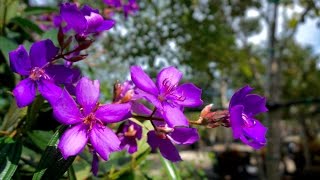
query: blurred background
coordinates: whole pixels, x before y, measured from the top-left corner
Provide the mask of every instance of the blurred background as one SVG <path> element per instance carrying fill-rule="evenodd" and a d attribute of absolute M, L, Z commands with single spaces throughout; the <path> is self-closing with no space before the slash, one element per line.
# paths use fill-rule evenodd
<path fill-rule="evenodd" d="M 110 30 L 96 37 L 96 42 L 88 51 L 89 56 L 77 65 L 86 75 L 101 82 L 103 101 L 111 101 L 113 84 L 118 80 L 123 81 L 129 78 L 129 66 L 134 65 L 141 65 L 153 78 L 161 68 L 173 65 L 184 73 L 183 81 L 190 81 L 203 89 L 204 106 L 213 102 L 215 110 L 227 108 L 231 96 L 237 89 L 247 84 L 255 88 L 255 93 L 267 96 L 269 112 L 265 115 L 257 117 L 268 127 L 268 145 L 264 149 L 256 151 L 238 141 L 233 141 L 230 129 L 220 127 L 213 129 L 199 128 L 201 140 L 193 146 L 180 148 L 183 162 L 177 164 L 177 170 L 183 179 L 299 179 L 304 178 L 315 179 L 320 178 L 320 40 L 320 0 L 138 0 L 139 10 L 126 18 L 121 12 L 115 12 L 112 18 L 117 21 L 116 26 Z M 7 91 L 11 91 L 15 85 L 16 76 L 11 73 L 6 61 L 8 52 L 16 48 L 19 43 L 29 47 L 32 42 L 42 38 L 55 37 L 58 30 L 50 27 L 50 16 L 58 11 L 58 4 L 67 1 L 39 0 L 20 1 L 14 0 L 0 0 L 0 48 L 2 53 L 0 57 L 0 114 L 1 119 L 8 110 L 12 97 Z M 123 178 L 163 179 L 164 169 L 157 154 L 153 154 L 142 161 L 135 171 L 127 173 Z M 77 0 L 79 4 L 87 3 L 98 9 L 106 18 L 110 18 L 111 9 L 100 0 L 92 1 Z M 79 160 L 75 165 L 76 174 L 79 179 L 87 179 L 90 175 L 90 165 Z M 200 109 L 187 109 L 187 114 L 190 119 L 198 119 Z M 128 156 L 120 153 L 113 156 L 113 163 L 121 163 L 119 157 Z M 19 20 L 19 16 L 29 19 L 32 25 Z M 47 12 L 48 18 L 39 18 L 40 12 Z"/>

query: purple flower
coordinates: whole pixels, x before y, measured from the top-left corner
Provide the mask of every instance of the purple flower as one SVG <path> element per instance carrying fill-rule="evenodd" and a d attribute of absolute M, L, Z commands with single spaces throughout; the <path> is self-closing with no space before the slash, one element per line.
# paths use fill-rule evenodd
<path fill-rule="evenodd" d="M 134 86 L 132 82 L 133 81 L 126 81 L 123 83 L 122 84 L 117 82 L 114 86 L 114 92 L 113 103 L 124 103 L 129 102 L 136 99 L 134 92 Z"/>
<path fill-rule="evenodd" d="M 133 14 L 139 10 L 139 7 L 137 2 L 135 1 L 137 0 L 129 0 L 125 3 L 126 2 L 121 2 L 121 0 L 103 0 L 103 2 L 109 6 L 116 8 L 122 8 L 124 13 L 124 17 L 125 15 L 126 19 L 129 14 Z"/>
<path fill-rule="evenodd" d="M 108 123 L 113 123 L 121 121 L 130 115 L 130 103 L 122 104 L 110 104 L 100 105 L 98 102 L 100 91 L 100 85 L 98 80 L 92 81 L 85 77 L 83 77 L 78 83 L 76 87 L 76 96 L 77 104 L 65 89 L 53 107 L 53 111 L 56 118 L 61 124 L 72 125 L 69 129 L 65 131 L 60 140 L 58 147 L 61 151 L 62 154 L 65 159 L 76 154 L 80 153 L 89 141 L 92 147 L 104 160 L 108 160 L 109 154 L 112 152 L 120 150 L 119 145 L 120 145 L 120 141 L 114 132 L 103 124 Z"/>
<path fill-rule="evenodd" d="M 115 22 L 114 20 L 104 20 L 102 16 L 99 13 L 98 9 L 92 9 L 89 5 L 85 5 L 79 10 L 75 3 L 65 3 L 60 5 L 60 17 L 56 17 L 54 23 L 56 25 L 60 25 L 64 21 L 68 24 L 64 28 L 65 32 L 71 29 L 73 29 L 78 35 L 82 36 L 86 36 L 91 33 L 98 33 L 103 31 L 108 30 L 114 26 Z"/>
<path fill-rule="evenodd" d="M 197 134 L 197 129 L 193 128 L 181 127 L 175 127 L 174 129 L 170 128 L 173 131 L 168 133 L 153 130 L 148 132 L 147 137 L 148 135 L 147 141 L 153 151 L 157 148 L 159 148 L 161 155 L 165 158 L 173 162 L 176 162 L 181 160 L 181 158 L 178 151 L 174 145 L 173 144 L 173 143 L 177 144 L 181 144 L 185 145 L 192 144 L 197 141 L 198 141 L 199 137 L 198 132 Z M 160 127 L 165 128 L 164 126 L 160 126 Z"/>
<path fill-rule="evenodd" d="M 23 107 L 29 105 L 34 99 L 36 95 L 36 91 L 37 87 L 41 95 L 51 103 L 55 101 L 57 96 L 59 96 L 62 92 L 61 88 L 54 84 L 57 83 L 63 83 L 74 76 L 75 71 L 71 70 L 67 68 L 62 65 L 53 65 L 51 64 L 54 57 L 57 55 L 59 48 L 55 47 L 51 40 L 42 40 L 33 44 L 30 49 L 29 56 L 23 45 L 20 45 L 17 49 L 12 51 L 9 53 L 11 69 L 15 72 L 23 76 L 28 77 L 20 81 L 13 91 L 18 107 Z"/>
<path fill-rule="evenodd" d="M 131 78 L 137 89 L 136 92 L 140 96 L 148 100 L 160 111 L 164 118 L 166 122 L 170 127 L 179 126 L 188 126 L 188 121 L 183 112 L 183 107 L 196 107 L 202 105 L 201 94 L 201 90 L 191 83 L 186 83 L 181 85 L 177 85 L 182 77 L 182 73 L 173 67 L 164 68 L 157 76 L 156 84 L 152 81 L 148 75 L 138 66 L 131 66 Z"/>
<path fill-rule="evenodd" d="M 121 142 L 120 147 L 122 149 L 126 148 L 128 151 L 128 153 L 132 154 L 137 151 L 137 140 L 140 140 L 142 137 L 142 127 L 132 121 L 128 120 L 128 121 L 121 124 L 118 130 L 117 134 Z"/>
<path fill-rule="evenodd" d="M 153 150 L 159 149 L 162 156 L 169 160 L 173 162 L 180 161 L 181 159 L 178 151 L 175 147 L 173 143 L 186 145 L 191 144 L 199 140 L 199 136 L 196 128 L 192 128 L 184 127 L 176 127 L 172 128 L 167 125 L 164 121 L 152 120 L 154 127 L 155 125 L 155 130 L 149 131 L 147 135 L 147 141 Z M 144 115 L 148 116 L 153 112 L 141 103 L 132 103 L 132 111 L 138 114 Z M 159 119 L 163 118 L 159 111 L 155 111 L 153 118 Z"/>
<path fill-rule="evenodd" d="M 266 145 L 267 140 L 265 136 L 268 129 L 257 120 L 253 117 L 257 114 L 268 111 L 266 107 L 266 100 L 265 98 L 255 94 L 249 94 L 253 89 L 249 86 L 245 86 L 237 91 L 232 97 L 230 101 L 229 109 L 230 115 L 230 122 L 233 133 L 233 137 L 240 140 L 256 149 L 259 149 Z"/>

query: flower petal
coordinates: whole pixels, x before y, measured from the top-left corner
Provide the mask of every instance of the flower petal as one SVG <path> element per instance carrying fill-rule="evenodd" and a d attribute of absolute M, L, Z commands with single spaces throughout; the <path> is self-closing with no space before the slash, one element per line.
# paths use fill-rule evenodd
<path fill-rule="evenodd" d="M 164 158 L 165 158 L 173 162 L 181 161 L 182 160 L 180 156 L 178 151 L 171 141 L 168 139 L 162 139 L 160 142 L 159 148 L 160 152 Z"/>
<path fill-rule="evenodd" d="M 86 33 L 92 33 L 96 32 L 96 29 L 102 24 L 104 20 L 102 16 L 101 15 L 97 13 L 91 12 L 90 15 L 86 15 L 85 18 L 87 22 L 87 28 Z"/>
<path fill-rule="evenodd" d="M 199 135 L 197 131 L 198 130 L 194 128 L 180 127 L 176 127 L 173 132 L 168 135 L 173 139 L 176 144 L 192 144 L 197 141 L 199 140 Z"/>
<path fill-rule="evenodd" d="M 265 146 L 267 142 L 266 137 L 267 128 L 257 120 L 253 120 L 255 121 L 255 125 L 247 128 L 243 128 L 244 133 L 243 134 L 240 138 L 244 143 L 256 149 L 259 149 Z"/>
<path fill-rule="evenodd" d="M 244 99 L 253 89 L 252 87 L 251 89 L 251 87 L 247 85 L 240 89 L 235 92 L 233 96 L 232 96 L 230 101 L 229 108 L 230 108 L 236 105 L 241 104 L 242 104 Z"/>
<path fill-rule="evenodd" d="M 17 49 L 10 52 L 9 51 L 10 66 L 13 71 L 21 75 L 29 75 L 31 68 L 31 63 L 27 52 L 23 45 L 20 45 Z"/>
<path fill-rule="evenodd" d="M 46 63 L 52 61 L 52 60 L 57 54 L 59 50 L 59 48 L 55 47 L 52 41 L 48 39 L 46 40 L 44 40 L 33 43 L 33 44 L 30 49 L 30 58 L 32 67 L 38 67 L 42 68 Z"/>
<path fill-rule="evenodd" d="M 172 106 L 167 103 L 165 103 L 163 107 L 164 107 L 163 111 L 163 115 L 166 122 L 169 126 L 169 127 L 182 126 L 189 126 L 188 120 L 187 119 L 183 113 L 182 110 L 175 106 Z"/>
<path fill-rule="evenodd" d="M 94 9 L 91 7 L 87 5 L 85 5 L 80 9 L 82 10 L 80 10 L 83 15 L 90 16 L 91 12 L 98 14 L 99 14 L 99 10 L 98 9 Z"/>
<path fill-rule="evenodd" d="M 266 107 L 266 98 L 260 96 L 255 94 L 250 94 L 246 96 L 243 102 L 244 108 L 244 112 L 249 116 L 253 116 L 260 113 L 265 112 L 269 111 L 268 110 Z"/>
<path fill-rule="evenodd" d="M 60 97 L 63 91 L 63 90 L 52 81 L 51 80 L 41 79 L 42 80 L 38 81 L 38 90 L 43 97 L 52 105 L 57 101 L 57 97 Z"/>
<path fill-rule="evenodd" d="M 160 144 L 160 140 L 162 140 L 156 135 L 154 130 L 152 130 L 148 132 L 147 135 L 147 142 L 150 146 L 152 150 L 154 150 L 158 148 Z"/>
<path fill-rule="evenodd" d="M 73 156 L 79 154 L 84 148 L 88 140 L 87 131 L 89 130 L 82 124 L 80 124 L 70 128 L 65 131 L 60 139 L 58 146 L 64 158 L 65 159 L 66 159 L 70 156 Z"/>
<path fill-rule="evenodd" d="M 95 114 L 96 118 L 106 123 L 113 123 L 118 122 L 130 117 L 131 115 L 130 113 L 131 107 L 130 103 L 125 103 L 123 104 L 107 104 L 99 107 Z"/>
<path fill-rule="evenodd" d="M 91 153 L 93 154 L 93 157 L 91 167 L 91 172 L 95 175 L 93 176 L 97 176 L 99 168 L 99 158 L 97 154 L 96 153 L 96 152 Z"/>
<path fill-rule="evenodd" d="M 78 9 L 75 3 L 63 3 L 62 5 L 61 3 L 60 13 L 62 18 L 67 24 L 68 28 L 72 28 L 73 29 L 78 33 L 83 33 L 87 28 L 87 22 L 83 14 Z"/>
<path fill-rule="evenodd" d="M 136 95 L 136 97 L 143 98 L 150 102 L 151 103 L 156 107 L 159 109 L 162 109 L 163 108 L 160 101 L 159 100 L 155 95 L 147 93 L 140 89 L 136 89 L 135 91 Z"/>
<path fill-rule="evenodd" d="M 90 132 L 89 138 L 90 136 L 90 143 L 91 141 L 93 147 L 97 152 L 104 160 L 108 160 L 110 152 L 118 151 L 120 150 L 120 146 L 119 148 L 121 142 L 113 131 L 107 127 L 101 127 L 97 125 L 95 125 Z"/>
<path fill-rule="evenodd" d="M 177 95 L 182 97 L 182 100 L 176 100 L 173 102 L 175 102 L 180 105 L 187 107 L 196 107 L 202 105 L 203 101 L 201 99 L 201 90 L 191 83 L 185 83 L 187 84 L 182 84 L 182 85 L 177 87 L 176 91 Z M 176 97 L 175 99 L 177 99 Z"/>
<path fill-rule="evenodd" d="M 45 69 L 45 70 L 48 75 L 58 84 L 71 84 L 75 82 L 80 79 L 80 77 L 81 73 L 79 69 L 73 68 L 68 68 L 63 65 L 52 65 Z"/>
<path fill-rule="evenodd" d="M 233 106 L 230 110 L 230 122 L 233 134 L 233 137 L 236 139 L 240 138 L 243 132 L 242 131 L 243 120 L 242 115 L 244 107 L 241 105 L 235 105 L 237 106 Z"/>
<path fill-rule="evenodd" d="M 13 93 L 13 94 L 15 97 L 17 105 L 20 108 L 29 105 L 34 99 L 36 95 L 36 83 L 32 80 L 30 78 L 26 78 L 18 83 L 16 87 L 14 88 Z"/>
<path fill-rule="evenodd" d="M 53 107 L 53 111 L 54 115 L 59 122 L 63 124 L 67 124 L 68 125 L 78 123 L 82 121 L 82 119 L 81 121 L 82 116 L 79 109 L 78 109 L 77 105 L 73 99 L 68 92 L 64 89 L 60 96 L 58 98 L 57 96 L 57 101 L 52 105 Z"/>
<path fill-rule="evenodd" d="M 131 66 L 130 70 L 131 74 L 131 78 L 133 82 L 136 86 L 137 88 L 141 89 L 141 90 L 153 95 L 157 96 L 158 94 L 158 90 L 156 86 L 149 76 L 140 68 L 142 67 L 136 66 Z"/>
<path fill-rule="evenodd" d="M 84 111 L 85 116 L 86 115 L 92 112 L 93 108 L 95 108 L 97 103 L 99 99 L 100 89 L 100 84 L 98 80 L 91 81 L 91 80 L 86 77 L 82 77 L 84 78 L 81 78 L 76 87 L 76 98 L 79 104 L 83 107 Z"/>
<path fill-rule="evenodd" d="M 113 20 L 104 20 L 100 25 L 97 29 L 96 27 L 96 31 L 99 32 L 100 32 L 111 29 L 113 26 L 114 28 L 114 26 L 116 22 Z"/>
<path fill-rule="evenodd" d="M 156 82 L 157 86 L 160 90 L 160 92 L 164 92 L 166 88 L 165 86 L 177 86 L 179 82 L 182 77 L 182 73 L 179 70 L 172 66 L 165 68 L 161 70 L 157 76 L 157 78 Z"/>

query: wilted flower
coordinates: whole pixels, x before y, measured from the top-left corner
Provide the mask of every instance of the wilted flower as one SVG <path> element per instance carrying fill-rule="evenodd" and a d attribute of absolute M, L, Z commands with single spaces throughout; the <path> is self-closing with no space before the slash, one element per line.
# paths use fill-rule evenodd
<path fill-rule="evenodd" d="M 112 152 L 120 150 L 119 145 L 120 145 L 120 141 L 114 132 L 103 124 L 106 123 L 113 123 L 121 121 L 128 117 L 130 114 L 130 104 L 110 104 L 100 105 L 98 102 L 100 92 L 99 88 L 100 86 L 99 81 L 96 80 L 92 81 L 85 77 L 78 82 L 76 89 L 76 99 L 80 107 L 76 103 L 72 98 L 69 93 L 65 90 L 54 105 L 53 110 L 55 116 L 59 122 L 68 125 L 72 125 L 69 129 L 65 131 L 60 140 L 58 147 L 61 151 L 63 156 L 65 159 L 76 154 L 80 153 L 89 140 L 94 150 L 105 160 L 108 160 L 109 154 Z"/>
<path fill-rule="evenodd" d="M 126 148 L 130 154 L 131 154 L 137 151 L 137 140 L 140 140 L 142 137 L 142 127 L 139 125 L 130 120 L 129 120 L 120 125 L 117 134 L 121 142 L 120 147 L 122 149 Z"/>
<path fill-rule="evenodd" d="M 188 126 L 188 121 L 183 112 L 183 107 L 196 107 L 202 105 L 201 94 L 201 90 L 191 83 L 186 83 L 181 85 L 177 85 L 182 77 L 182 73 L 173 67 L 164 68 L 157 76 L 156 84 L 152 81 L 148 75 L 138 66 L 131 66 L 131 78 L 137 89 L 136 92 L 139 96 L 143 97 L 149 101 L 160 111 L 164 118 L 166 122 L 170 127 L 179 126 Z"/>
<path fill-rule="evenodd" d="M 64 28 L 64 32 L 68 31 L 72 29 L 80 36 L 86 36 L 89 34 L 94 33 L 98 33 L 103 31 L 108 30 L 114 26 L 115 22 L 114 20 L 104 20 L 102 16 L 99 13 L 98 9 L 94 9 L 87 5 L 85 5 L 79 10 L 75 3 L 65 3 L 60 5 L 60 16 L 55 17 L 55 25 L 61 25 L 65 21 L 67 25 Z"/>
<path fill-rule="evenodd" d="M 36 95 L 36 91 L 37 87 L 41 95 L 51 103 L 55 101 L 57 96 L 59 96 L 62 92 L 61 88 L 54 83 L 60 84 L 67 83 L 69 79 L 72 79 L 78 72 L 62 65 L 53 65 L 51 64 L 54 57 L 57 55 L 59 48 L 55 47 L 51 40 L 41 40 L 43 41 L 36 42 L 31 46 L 29 56 L 23 45 L 20 45 L 17 49 L 12 51 L 9 53 L 11 69 L 15 72 L 23 76 L 27 76 L 28 77 L 19 82 L 13 91 L 13 95 L 15 96 L 17 103 L 18 107 L 23 107 L 29 105 L 34 99 Z"/>
<path fill-rule="evenodd" d="M 265 98 L 255 94 L 249 94 L 253 89 L 249 86 L 245 86 L 236 92 L 232 97 L 230 101 L 229 109 L 230 115 L 230 122 L 233 133 L 233 137 L 240 140 L 256 149 L 259 149 L 266 145 L 267 140 L 265 136 L 267 131 L 267 128 L 261 124 L 258 120 L 254 119 L 254 115 L 267 111 L 266 104 L 266 100 Z"/>

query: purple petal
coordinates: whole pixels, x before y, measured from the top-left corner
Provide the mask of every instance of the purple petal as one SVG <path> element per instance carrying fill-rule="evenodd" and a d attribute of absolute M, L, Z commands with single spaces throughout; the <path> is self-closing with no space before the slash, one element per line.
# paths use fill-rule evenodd
<path fill-rule="evenodd" d="M 111 29 L 115 24 L 117 22 L 113 20 L 104 20 L 96 30 L 98 32 L 100 32 Z"/>
<path fill-rule="evenodd" d="M 181 161 L 182 160 L 177 149 L 176 148 L 169 139 L 164 139 L 160 141 L 159 149 L 161 154 L 162 154 L 163 157 L 173 162 Z"/>
<path fill-rule="evenodd" d="M 136 95 L 136 97 L 143 98 L 147 100 L 151 103 L 156 107 L 159 109 L 162 109 L 162 107 L 161 103 L 157 97 L 156 95 L 150 94 L 140 89 L 136 89 L 135 91 Z"/>
<path fill-rule="evenodd" d="M 95 125 L 90 132 L 90 142 L 91 142 L 93 147 L 97 152 L 104 160 L 108 160 L 109 156 L 110 153 L 116 151 L 120 150 L 120 146 L 119 148 L 121 142 L 113 131 L 107 127 L 101 127 L 97 125 Z"/>
<path fill-rule="evenodd" d="M 33 43 L 33 44 L 30 49 L 30 59 L 32 67 L 38 67 L 42 68 L 45 64 L 51 61 L 57 54 L 59 50 L 59 48 L 55 47 L 52 41 L 48 39 L 46 40 L 44 40 Z"/>
<path fill-rule="evenodd" d="M 159 147 L 161 139 L 157 136 L 154 130 L 152 130 L 148 132 L 147 135 L 147 142 L 150 146 L 152 150 L 155 150 Z"/>
<path fill-rule="evenodd" d="M 76 5 L 77 4 L 69 3 L 65 3 L 61 5 L 60 12 L 62 19 L 66 22 L 68 27 L 73 29 L 78 33 L 83 33 L 87 28 L 87 21 L 82 13 L 82 12 L 79 11 Z"/>
<path fill-rule="evenodd" d="M 242 135 L 242 131 L 243 121 L 242 115 L 244 107 L 241 105 L 235 105 L 237 106 L 233 106 L 230 110 L 230 122 L 234 138 L 237 139 Z"/>
<path fill-rule="evenodd" d="M 29 105 L 34 100 L 36 93 L 36 83 L 32 80 L 30 78 L 26 78 L 18 83 L 16 87 L 14 88 L 13 93 L 14 96 L 16 100 L 17 106 L 20 108 Z"/>
<path fill-rule="evenodd" d="M 173 162 L 180 161 L 181 159 L 179 153 L 175 147 L 172 143 L 168 138 L 163 139 L 157 136 L 155 132 L 155 131 L 151 130 L 153 131 L 149 131 L 147 135 L 147 141 L 151 148 L 154 150 L 159 147 L 160 152 L 164 158 L 165 158 Z"/>
<path fill-rule="evenodd" d="M 132 112 L 137 114 L 146 116 L 151 115 L 152 111 L 146 107 L 146 106 L 141 103 L 137 102 L 133 102 L 131 108 Z"/>
<path fill-rule="evenodd" d="M 96 29 L 101 25 L 104 20 L 102 16 L 99 14 L 91 12 L 89 16 L 85 16 L 85 18 L 87 22 L 87 28 L 86 33 L 92 33 L 96 32 Z"/>
<path fill-rule="evenodd" d="M 81 121 L 82 116 L 79 109 L 78 109 L 77 105 L 68 92 L 64 89 L 62 94 L 60 95 L 62 96 L 57 97 L 57 101 L 53 104 L 53 111 L 54 115 L 56 118 L 60 123 L 70 125 L 68 124 L 73 124 L 81 122 L 82 120 Z"/>
<path fill-rule="evenodd" d="M 91 172 L 95 175 L 93 176 L 97 176 L 99 168 L 99 158 L 97 154 L 95 153 L 97 152 L 93 152 L 93 157 L 92 161 Z"/>
<path fill-rule="evenodd" d="M 52 105 L 54 105 L 57 100 L 57 97 L 60 97 L 63 91 L 62 88 L 61 88 L 55 84 L 51 80 L 41 79 L 42 80 L 38 81 L 38 90 L 43 97 Z"/>
<path fill-rule="evenodd" d="M 179 70 L 172 66 L 165 68 L 160 71 L 157 77 L 157 81 L 156 82 L 157 86 L 160 90 L 160 92 L 164 92 L 166 88 L 165 86 L 174 86 L 178 85 L 179 82 L 182 77 L 182 73 Z"/>
<path fill-rule="evenodd" d="M 198 130 L 194 128 L 180 127 L 176 127 L 172 133 L 170 133 L 170 137 L 173 139 L 176 144 L 192 144 L 197 141 L 199 140 L 199 135 L 197 131 Z"/>
<path fill-rule="evenodd" d="M 130 114 L 131 106 L 129 103 L 125 103 L 123 104 L 107 104 L 99 107 L 95 114 L 96 118 L 106 123 L 113 123 L 121 121 L 127 118 L 129 118 Z"/>
<path fill-rule="evenodd" d="M 88 129 L 84 125 L 80 124 L 73 127 L 72 127 L 65 131 L 60 139 L 58 146 L 64 158 L 65 159 L 66 159 L 70 156 L 73 156 L 79 154 L 84 148 L 88 140 L 87 133 Z"/>
<path fill-rule="evenodd" d="M 63 65 L 51 65 L 45 69 L 46 73 L 58 84 L 71 84 L 73 83 L 80 78 L 81 73 L 79 69 L 72 68 L 68 68 Z"/>
<path fill-rule="evenodd" d="M 240 89 L 235 92 L 233 96 L 232 96 L 230 101 L 229 108 L 239 104 L 242 104 L 244 99 L 253 89 L 252 87 L 251 89 L 251 87 L 247 85 Z"/>
<path fill-rule="evenodd" d="M 91 12 L 98 14 L 99 14 L 99 10 L 98 9 L 94 9 L 91 7 L 87 5 L 85 5 L 80 9 L 82 10 L 80 10 L 82 14 L 86 16 L 90 16 Z"/>
<path fill-rule="evenodd" d="M 86 115 L 92 112 L 92 111 L 96 106 L 98 102 L 99 98 L 100 90 L 100 84 L 98 80 L 91 81 L 91 80 L 86 77 L 82 77 L 84 78 L 81 78 L 76 87 L 76 98 L 79 104 L 82 106 L 84 110 L 84 114 Z"/>
<path fill-rule="evenodd" d="M 21 75 L 29 75 L 31 68 L 31 63 L 27 52 L 23 45 L 20 45 L 17 49 L 10 52 L 9 51 L 10 66 L 13 71 Z"/>
<path fill-rule="evenodd" d="M 133 82 L 136 86 L 138 88 L 150 94 L 157 96 L 158 94 L 158 90 L 154 83 L 150 78 L 141 68 L 142 67 L 136 66 L 131 66 L 130 70 L 131 72 L 131 78 Z"/>
<path fill-rule="evenodd" d="M 169 126 L 169 127 L 182 126 L 189 126 L 188 120 L 187 119 L 183 113 L 179 108 L 175 106 L 171 106 L 170 104 L 165 103 L 163 107 L 164 107 L 163 112 L 164 118 L 166 122 Z"/>
<path fill-rule="evenodd" d="M 201 89 L 198 88 L 194 85 L 190 83 L 185 83 L 187 84 L 182 84 L 182 85 L 177 87 L 176 91 L 178 95 L 182 97 L 182 100 L 175 100 L 176 103 L 183 106 L 188 107 L 196 107 L 202 105 L 201 94 Z"/>
<path fill-rule="evenodd" d="M 256 149 L 259 149 L 266 145 L 266 140 L 267 142 L 265 135 L 266 137 L 267 128 L 257 120 L 254 120 L 255 122 L 254 126 L 243 128 L 244 134 L 240 138 L 243 142 L 251 146 Z"/>
<path fill-rule="evenodd" d="M 268 110 L 266 107 L 266 98 L 260 96 L 255 94 L 250 94 L 246 96 L 243 102 L 244 108 L 244 112 L 249 116 L 253 116 L 260 113 L 265 112 L 269 111 Z"/>
<path fill-rule="evenodd" d="M 120 144 L 121 149 L 127 148 L 129 154 L 132 154 L 137 151 L 138 147 L 137 148 L 137 143 L 135 139 L 136 138 L 130 138 L 124 137 L 122 141 L 121 142 L 121 146 Z"/>

